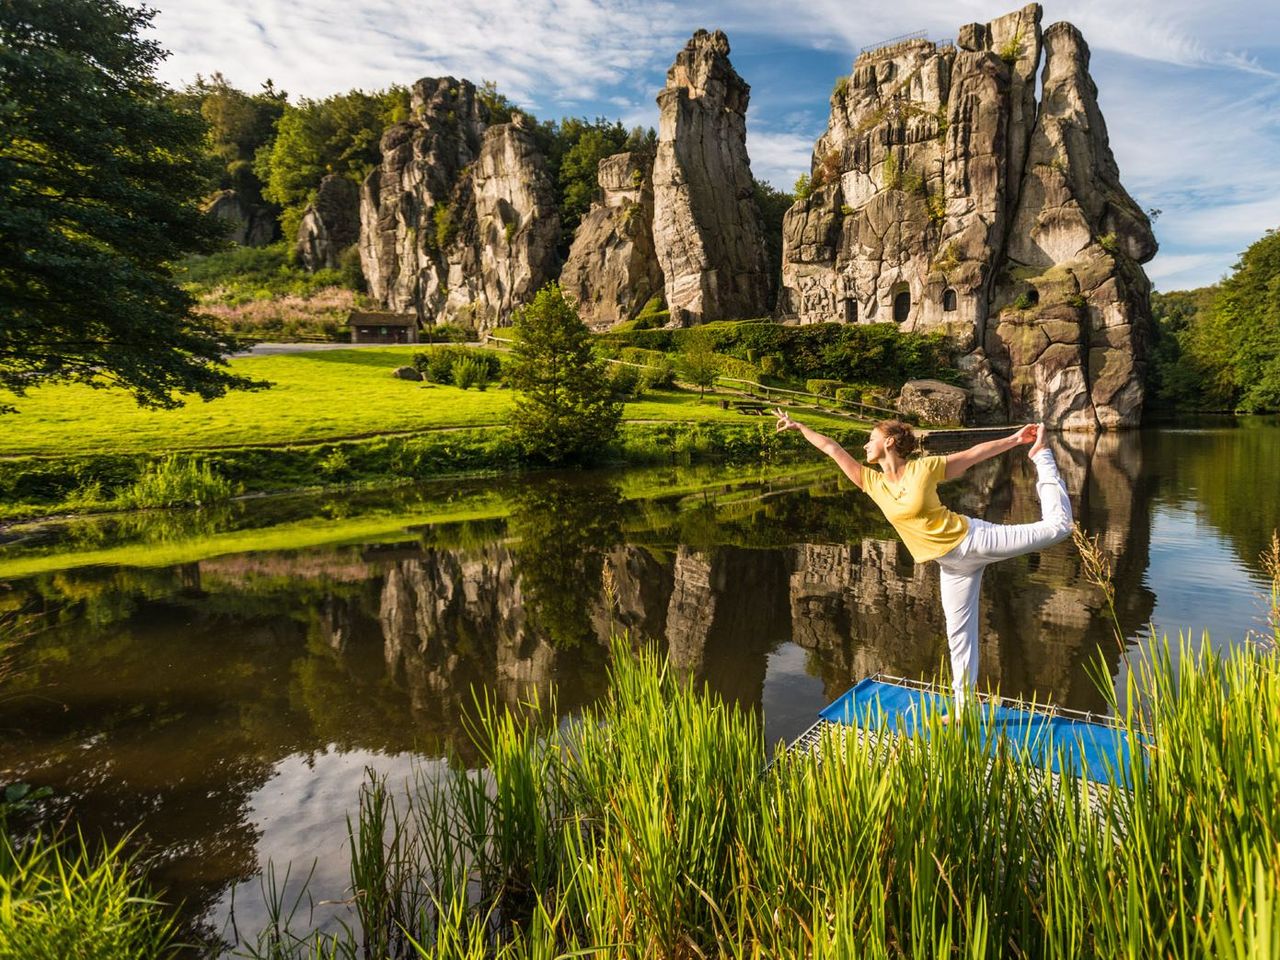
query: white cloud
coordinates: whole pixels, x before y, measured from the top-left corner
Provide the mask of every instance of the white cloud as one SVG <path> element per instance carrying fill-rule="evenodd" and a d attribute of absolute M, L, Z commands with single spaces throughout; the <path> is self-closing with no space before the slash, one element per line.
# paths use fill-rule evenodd
<path fill-rule="evenodd" d="M 638 71 L 670 59 L 682 41 L 652 26 L 672 20 L 673 5 L 665 0 L 491 0 L 480 3 L 390 0 L 311 0 L 305 5 L 272 0 L 160 0 L 154 26 L 159 41 L 174 53 L 161 70 L 162 79 L 176 85 L 219 70 L 245 89 L 253 89 L 268 76 L 289 92 L 315 98 L 357 87 L 372 88 L 447 73 L 472 79 L 494 79 L 511 98 L 534 109 L 542 101 L 575 101 L 594 96 Z"/>
<path fill-rule="evenodd" d="M 1221 254 L 1215 253 L 1203 253 L 1176 255 L 1162 253 L 1145 266 L 1146 272 L 1156 289 L 1164 291 L 1195 288 L 1217 282 L 1226 271 L 1222 266 Z"/>
<path fill-rule="evenodd" d="M 801 134 L 756 129 L 749 122 L 747 134 L 747 148 L 754 177 L 758 180 L 767 181 L 779 190 L 790 191 L 798 175 L 808 172 L 815 138 Z"/>

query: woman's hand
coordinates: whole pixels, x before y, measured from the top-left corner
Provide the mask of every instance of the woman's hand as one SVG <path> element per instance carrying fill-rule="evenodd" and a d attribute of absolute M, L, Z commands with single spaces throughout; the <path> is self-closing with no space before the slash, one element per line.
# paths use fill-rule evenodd
<path fill-rule="evenodd" d="M 1016 445 L 1032 444 L 1038 439 L 1040 427 L 1036 424 L 1026 424 L 1008 438 L 1011 441 Z"/>
<path fill-rule="evenodd" d="M 775 409 L 774 413 L 778 420 L 776 428 L 776 432 L 783 432 L 789 429 L 800 429 L 801 425 L 792 419 L 786 411 L 780 407 Z"/>

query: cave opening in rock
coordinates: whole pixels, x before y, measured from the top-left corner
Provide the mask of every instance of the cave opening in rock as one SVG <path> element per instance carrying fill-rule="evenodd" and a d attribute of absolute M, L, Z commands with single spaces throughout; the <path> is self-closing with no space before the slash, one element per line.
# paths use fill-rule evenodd
<path fill-rule="evenodd" d="M 952 288 L 948 288 L 943 292 L 942 303 L 944 312 L 954 312 L 957 308 L 957 296 L 956 291 Z"/>
<path fill-rule="evenodd" d="M 900 323 L 905 322 L 909 317 L 911 306 L 911 298 L 909 290 L 903 289 L 895 293 L 893 299 L 893 318 L 895 322 Z"/>

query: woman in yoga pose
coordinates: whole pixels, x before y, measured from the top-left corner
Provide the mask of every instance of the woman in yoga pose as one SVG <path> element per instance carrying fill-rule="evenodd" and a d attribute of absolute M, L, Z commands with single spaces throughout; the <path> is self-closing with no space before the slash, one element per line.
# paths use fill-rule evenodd
<path fill-rule="evenodd" d="M 868 463 L 880 468 L 862 465 L 835 441 L 799 423 L 779 407 L 777 430 L 797 429 L 810 443 L 833 459 L 845 474 L 880 507 L 917 562 L 937 560 L 957 706 L 963 705 L 968 691 L 976 685 L 978 670 L 979 603 L 982 573 L 990 563 L 1040 550 L 1069 537 L 1072 526 L 1071 505 L 1042 425 L 1029 424 L 1003 439 L 980 443 L 954 455 L 911 458 L 919 444 L 910 426 L 897 420 L 884 420 L 873 429 L 864 449 Z M 939 502 L 937 484 L 958 477 L 974 465 L 1025 444 L 1030 444 L 1029 456 L 1036 469 L 1042 518 L 1034 523 L 1002 525 L 954 513 Z"/>

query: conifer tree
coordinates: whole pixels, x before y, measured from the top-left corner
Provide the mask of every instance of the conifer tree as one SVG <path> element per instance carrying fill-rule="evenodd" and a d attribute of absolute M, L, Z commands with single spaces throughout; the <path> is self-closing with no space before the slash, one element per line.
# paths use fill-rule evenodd
<path fill-rule="evenodd" d="M 518 311 L 513 321 L 517 340 L 511 381 L 518 393 L 511 423 L 515 438 L 528 459 L 553 464 L 583 463 L 595 459 L 617 434 L 623 406 L 614 400 L 603 362 L 593 355 L 588 331 L 573 305 L 566 300 L 557 284 L 552 283 L 540 290 L 533 301 Z"/>

